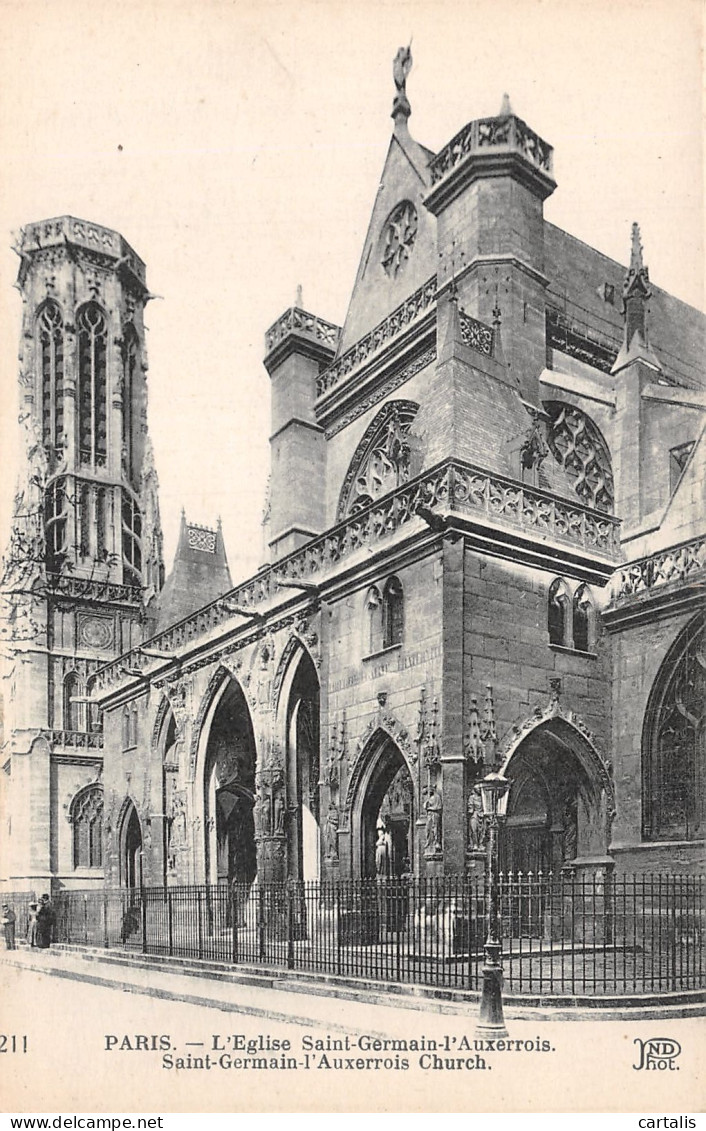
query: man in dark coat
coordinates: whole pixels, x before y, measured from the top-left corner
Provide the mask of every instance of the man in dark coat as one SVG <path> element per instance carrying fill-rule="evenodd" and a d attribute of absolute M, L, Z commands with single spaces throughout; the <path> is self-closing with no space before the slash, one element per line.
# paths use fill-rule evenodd
<path fill-rule="evenodd" d="M 41 948 L 46 948 L 50 947 L 52 941 L 55 918 L 53 908 L 48 894 L 44 894 L 41 898 L 37 915 L 37 946 Z"/>

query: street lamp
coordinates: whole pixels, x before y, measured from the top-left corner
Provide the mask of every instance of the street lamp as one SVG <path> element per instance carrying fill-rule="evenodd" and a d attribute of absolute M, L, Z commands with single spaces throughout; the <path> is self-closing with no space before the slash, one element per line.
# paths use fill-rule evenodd
<path fill-rule="evenodd" d="M 499 903 L 499 829 L 506 816 L 510 783 L 501 773 L 491 772 L 477 783 L 481 794 L 483 816 L 488 820 L 488 831 L 486 867 L 486 938 L 484 949 L 483 981 L 479 1020 L 476 1032 L 481 1036 L 506 1037 L 507 1033 L 504 1020 L 502 997 L 502 928 Z"/>

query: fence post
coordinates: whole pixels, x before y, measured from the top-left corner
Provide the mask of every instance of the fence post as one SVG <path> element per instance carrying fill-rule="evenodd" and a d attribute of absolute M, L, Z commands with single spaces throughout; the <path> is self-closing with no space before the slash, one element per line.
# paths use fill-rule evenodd
<path fill-rule="evenodd" d="M 265 940 L 265 894 L 263 884 L 260 884 L 258 891 L 258 929 L 259 959 L 261 964 L 265 962 L 266 957 Z"/>
<path fill-rule="evenodd" d="M 173 927 L 172 904 L 172 897 L 171 892 L 168 888 L 167 893 L 167 905 L 168 927 L 168 948 L 169 956 L 173 957 Z"/>
<path fill-rule="evenodd" d="M 84 945 L 87 945 L 88 939 L 88 931 L 87 927 L 88 919 L 88 894 L 84 891 L 83 900 L 83 925 Z"/>
<path fill-rule="evenodd" d="M 197 890 L 197 936 L 198 956 L 199 960 L 203 958 L 203 934 L 202 923 L 201 892 Z"/>
<path fill-rule="evenodd" d="M 145 889 L 141 887 L 140 890 L 141 914 L 142 940 L 142 949 L 143 953 L 147 953 L 147 912 L 145 894 Z"/>
<path fill-rule="evenodd" d="M 294 969 L 294 899 L 293 884 L 290 876 L 286 886 L 286 911 L 287 933 L 287 969 Z"/>
<path fill-rule="evenodd" d="M 108 896 L 106 891 L 104 889 L 103 896 L 103 924 L 104 948 L 109 949 L 108 911 Z"/>
<path fill-rule="evenodd" d="M 232 960 L 233 964 L 237 964 L 239 959 L 238 952 L 238 886 L 236 881 L 230 886 L 231 900 L 232 943 Z"/>

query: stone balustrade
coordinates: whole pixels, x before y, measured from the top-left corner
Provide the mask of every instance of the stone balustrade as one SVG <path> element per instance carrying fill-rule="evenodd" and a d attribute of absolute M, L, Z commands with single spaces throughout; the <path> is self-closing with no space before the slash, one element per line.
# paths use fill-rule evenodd
<path fill-rule="evenodd" d="M 431 163 L 432 185 L 437 184 L 470 155 L 483 154 L 489 151 L 515 152 L 523 156 L 544 173 L 551 177 L 553 173 L 553 148 L 530 129 L 524 121 L 514 115 L 481 119 L 470 122 L 438 153 Z"/>
<path fill-rule="evenodd" d="M 286 593 L 286 580 L 317 583 L 333 575 L 340 564 L 363 548 L 374 546 L 418 517 L 421 509 L 442 514 L 456 513 L 521 531 L 530 537 L 553 540 L 594 554 L 606 561 L 617 561 L 620 555 L 619 520 L 457 460 L 447 460 L 376 501 L 238 586 L 225 595 L 146 642 L 143 647 L 149 651 L 178 655 L 239 614 L 231 612 L 230 606 L 263 613 L 262 607 Z M 94 678 L 94 687 L 100 692 L 125 675 L 143 674 L 160 660 L 137 648 L 100 669 Z"/>
<path fill-rule="evenodd" d="M 611 580 L 611 606 L 665 586 L 677 583 L 682 584 L 697 574 L 702 573 L 706 570 L 706 536 L 701 536 L 645 557 L 621 567 L 616 571 Z"/>

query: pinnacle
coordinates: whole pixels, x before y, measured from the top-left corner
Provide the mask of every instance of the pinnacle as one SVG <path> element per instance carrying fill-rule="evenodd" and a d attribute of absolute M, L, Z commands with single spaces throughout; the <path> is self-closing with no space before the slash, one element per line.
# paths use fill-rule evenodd
<path fill-rule="evenodd" d="M 509 94 L 504 92 L 500 110 L 498 117 L 507 117 L 513 115 L 513 111 L 511 106 Z"/>

